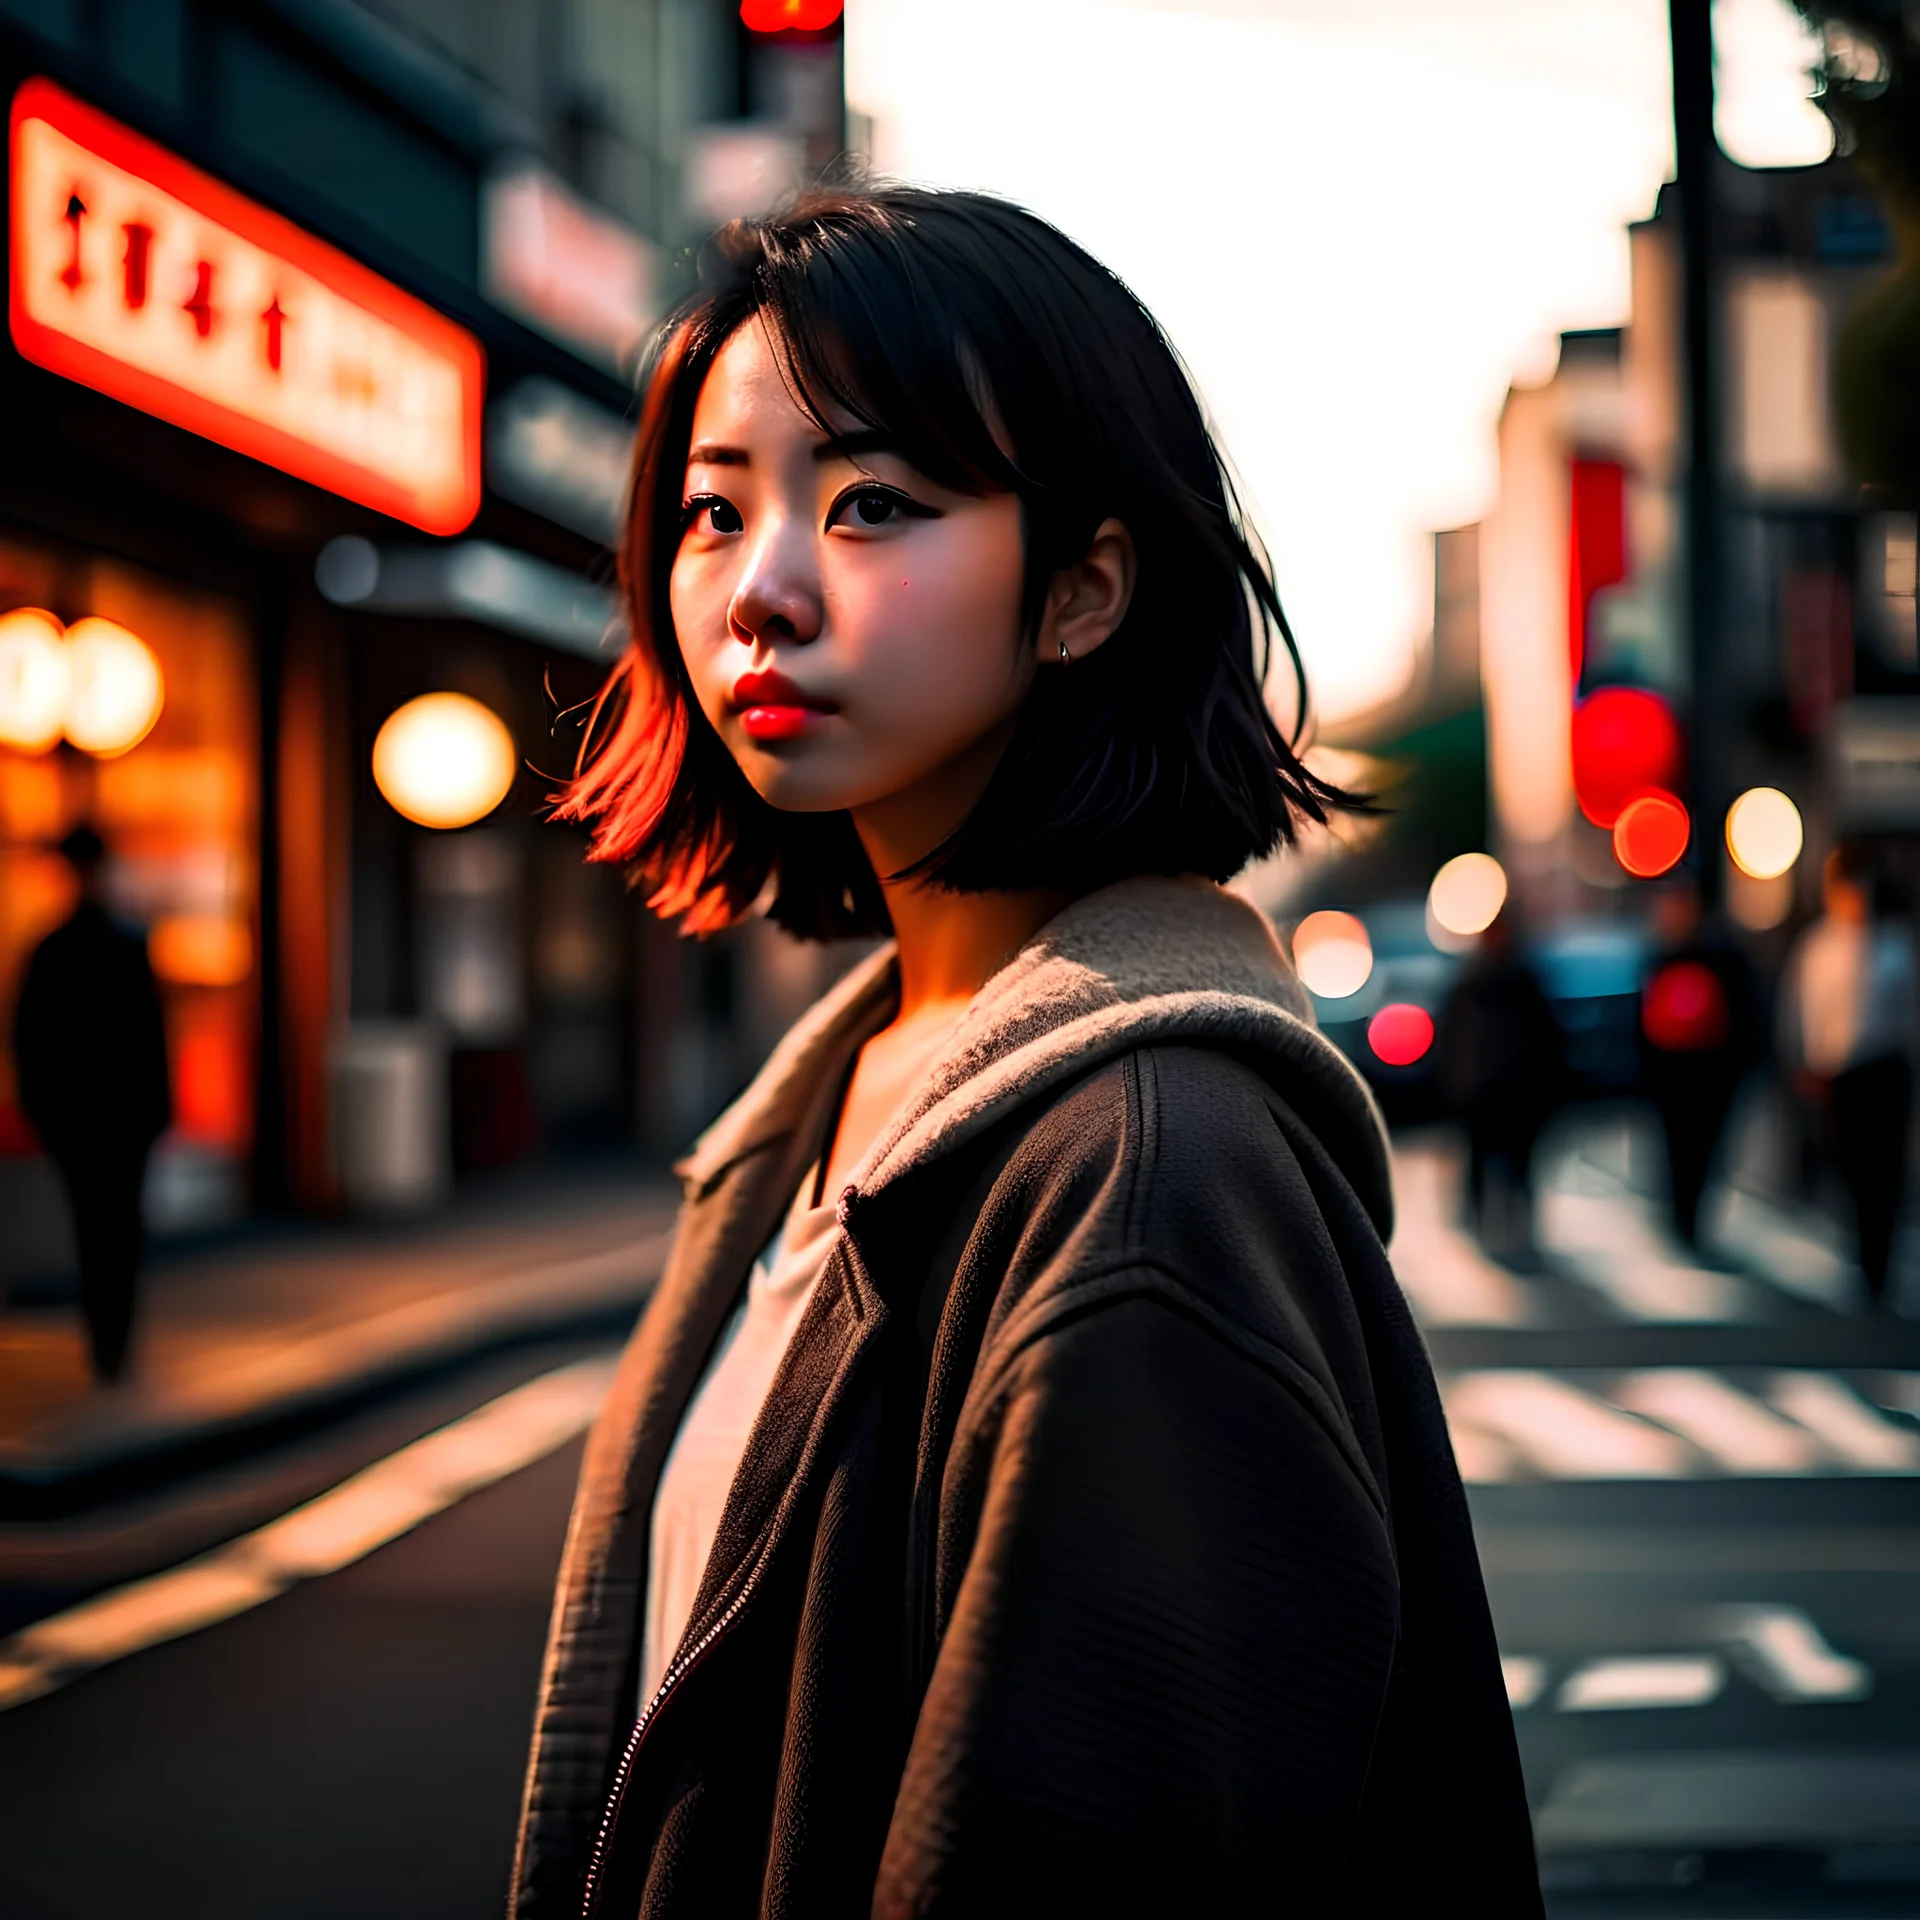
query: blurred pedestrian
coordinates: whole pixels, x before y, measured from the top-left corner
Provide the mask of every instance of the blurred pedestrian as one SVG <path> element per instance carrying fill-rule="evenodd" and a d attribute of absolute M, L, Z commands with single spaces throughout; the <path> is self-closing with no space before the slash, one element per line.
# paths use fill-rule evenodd
<path fill-rule="evenodd" d="M 1758 989 L 1753 967 L 1731 939 L 1705 923 L 1697 880 L 1683 870 L 1665 884 L 1656 904 L 1657 955 L 1642 993 L 1640 1027 L 1643 1084 L 1659 1115 L 1667 1152 L 1670 1204 L 1675 1232 L 1686 1247 L 1698 1246 L 1701 1200 L 1738 1088 L 1759 1057 L 1762 1039 Z"/>
<path fill-rule="evenodd" d="M 516 1920 L 685 1916 L 1402 1913 L 1434 1885 L 1467 1888 L 1485 1913 L 1541 1912 L 1515 1740 L 1465 1504 L 1429 1368 L 1380 1244 L 1391 1203 L 1386 1143 L 1362 1081 L 1324 1037 L 1266 919 L 1218 883 L 1349 800 L 1303 768 L 1262 702 L 1257 641 L 1288 645 L 1270 575 L 1242 525 L 1197 399 L 1159 328 L 1110 273 L 1040 219 L 982 195 L 889 188 L 816 192 L 776 216 L 723 229 L 650 362 L 622 569 L 631 641 L 565 813 L 594 820 L 597 856 L 631 864 L 656 908 L 710 931 L 764 911 L 794 935 L 886 941 L 807 1013 L 691 1154 L 677 1238 L 585 1456 L 544 1673 L 511 1906 Z"/>
<path fill-rule="evenodd" d="M 1487 928 L 1454 984 L 1443 1009 L 1436 1043 L 1438 1084 L 1445 1106 L 1464 1128 L 1468 1147 L 1467 1190 L 1474 1227 L 1490 1251 L 1521 1257 L 1532 1250 L 1533 1160 L 1539 1137 L 1564 1096 L 1565 1038 L 1524 947 L 1510 906 Z"/>
<path fill-rule="evenodd" d="M 60 842 L 60 850 L 80 882 L 80 902 L 71 917 L 43 940 L 29 961 L 16 1006 L 13 1042 L 21 1106 L 59 1172 L 69 1197 L 78 1250 L 81 1305 L 96 1379 L 108 1383 L 121 1377 L 129 1355 L 142 1244 L 141 1191 L 150 1148 L 171 1117 L 162 1012 L 142 933 L 112 917 L 102 897 L 106 847 L 91 826 L 81 825 Z"/>
<path fill-rule="evenodd" d="M 1782 1007 L 1782 1053 L 1799 1091 L 1824 1107 L 1833 1155 L 1855 1213 L 1859 1261 L 1873 1302 L 1884 1300 L 1906 1180 L 1913 1058 L 1920 1005 L 1908 902 L 1892 881 L 1876 877 L 1859 847 L 1845 843 L 1828 857 L 1823 875 L 1824 913 L 1804 931 L 1789 958 Z"/>

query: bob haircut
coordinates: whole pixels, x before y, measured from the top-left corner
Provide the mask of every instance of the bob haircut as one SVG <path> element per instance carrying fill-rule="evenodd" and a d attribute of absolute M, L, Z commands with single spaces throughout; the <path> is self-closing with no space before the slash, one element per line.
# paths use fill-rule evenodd
<path fill-rule="evenodd" d="M 1047 222 L 985 194 L 878 186 L 810 192 L 773 217 L 724 227 L 702 252 L 699 290 L 664 323 L 648 355 L 619 578 L 632 641 L 595 706 L 558 817 L 594 822 L 591 857 L 628 864 L 656 910 L 700 934 L 733 925 L 757 905 L 790 933 L 820 939 L 891 931 L 884 898 L 846 813 L 779 812 L 757 795 L 697 706 L 671 621 L 668 580 L 684 528 L 683 479 L 698 394 L 719 350 L 743 323 L 764 323 L 799 405 L 825 428 L 831 411 L 882 432 L 930 480 L 968 493 L 1013 492 L 1023 507 L 1025 627 L 1034 631 L 1052 575 L 1083 557 L 1107 516 L 1127 526 L 1137 551 L 1137 585 L 1124 620 L 1097 651 L 1037 676 L 999 763 L 971 816 L 914 870 L 952 891 L 1059 888 L 1076 894 L 1136 874 L 1197 872 L 1221 881 L 1293 836 L 1297 820 L 1357 803 L 1304 769 L 1261 697 L 1274 634 L 1286 648 L 1304 717 L 1305 679 L 1265 558 L 1251 539 L 1189 380 L 1153 318 L 1122 282 Z"/>

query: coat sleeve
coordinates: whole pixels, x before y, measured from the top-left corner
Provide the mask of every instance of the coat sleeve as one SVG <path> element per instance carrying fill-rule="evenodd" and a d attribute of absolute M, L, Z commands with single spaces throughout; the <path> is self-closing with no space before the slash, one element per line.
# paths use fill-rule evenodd
<path fill-rule="evenodd" d="M 1229 1340 L 1152 1272 L 1104 1282 L 1104 1304 L 1034 1341 L 1014 1362 L 949 1469 L 985 1489 L 941 1589 L 952 1594 L 896 1803 L 875 1896 L 876 1915 L 1314 1911 L 1341 1865 L 1361 1800 L 1393 1663 L 1398 1595 L 1388 1526 L 1340 1439 L 1270 1356 Z"/>

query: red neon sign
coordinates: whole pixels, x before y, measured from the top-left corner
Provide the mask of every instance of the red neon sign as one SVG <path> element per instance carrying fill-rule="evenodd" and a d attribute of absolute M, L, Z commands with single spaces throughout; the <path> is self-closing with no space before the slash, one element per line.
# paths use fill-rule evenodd
<path fill-rule="evenodd" d="M 28 360 L 249 456 L 435 534 L 454 534 L 471 522 L 480 502 L 484 354 L 471 334 L 353 260 L 42 79 L 30 79 L 15 94 L 11 117 L 12 187 L 9 314 L 12 341 Z"/>

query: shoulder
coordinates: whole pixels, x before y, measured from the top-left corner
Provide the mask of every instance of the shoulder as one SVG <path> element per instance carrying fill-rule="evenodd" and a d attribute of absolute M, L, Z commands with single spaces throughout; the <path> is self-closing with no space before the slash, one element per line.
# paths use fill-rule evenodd
<path fill-rule="evenodd" d="M 1179 1044 L 1143 1046 L 1111 1058 L 1027 1114 L 1000 1156 L 986 1213 L 1007 1221 L 1021 1249 L 1010 1270 L 1028 1299 L 1076 1293 L 1129 1274 L 1172 1302 L 1293 1347 L 1321 1345 L 1331 1323 L 1349 1315 L 1341 1242 L 1355 1233 L 1372 1240 L 1361 1207 L 1330 1161 L 1262 1072 L 1226 1049 Z"/>

